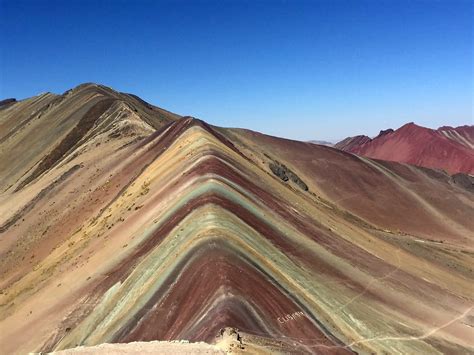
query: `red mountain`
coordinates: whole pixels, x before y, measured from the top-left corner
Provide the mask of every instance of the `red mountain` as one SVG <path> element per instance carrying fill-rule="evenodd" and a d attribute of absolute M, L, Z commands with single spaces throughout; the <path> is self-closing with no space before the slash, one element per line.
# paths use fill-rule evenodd
<path fill-rule="evenodd" d="M 371 141 L 370 137 L 363 135 L 359 135 L 352 137 L 348 137 L 334 145 L 335 148 L 345 151 L 351 152 L 352 150 L 353 149 L 358 147 L 366 143 Z"/>
<path fill-rule="evenodd" d="M 440 127 L 437 132 L 440 132 L 448 138 L 461 144 L 469 148 L 470 149 L 474 149 L 474 126 L 463 125 L 465 126 L 460 126 L 455 128 L 447 126 Z"/>
<path fill-rule="evenodd" d="M 409 123 L 396 130 L 384 130 L 374 139 L 363 136 L 350 137 L 336 144 L 336 148 L 362 156 L 378 159 L 401 162 L 425 167 L 443 169 L 452 174 L 460 172 L 474 174 L 474 126 L 444 127 L 435 130 L 419 126 L 413 123 Z"/>

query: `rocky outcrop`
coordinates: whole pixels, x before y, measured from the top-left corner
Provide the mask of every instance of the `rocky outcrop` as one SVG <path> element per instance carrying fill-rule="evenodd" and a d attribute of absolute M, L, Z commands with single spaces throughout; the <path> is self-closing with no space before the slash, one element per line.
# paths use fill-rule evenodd
<path fill-rule="evenodd" d="M 270 170 L 278 177 L 282 180 L 286 182 L 291 181 L 297 185 L 298 187 L 304 191 L 308 191 L 308 187 L 301 178 L 283 164 L 279 163 L 278 161 L 274 161 L 269 163 Z"/>
<path fill-rule="evenodd" d="M 378 138 L 390 133 L 394 132 L 394 130 L 390 128 L 389 129 L 383 130 L 381 130 L 376 138 Z"/>
<path fill-rule="evenodd" d="M 457 174 L 452 175 L 451 180 L 452 178 L 452 181 L 455 185 L 460 186 L 468 190 L 473 191 L 474 191 L 474 176 L 466 174 L 461 173 L 457 173 Z"/>

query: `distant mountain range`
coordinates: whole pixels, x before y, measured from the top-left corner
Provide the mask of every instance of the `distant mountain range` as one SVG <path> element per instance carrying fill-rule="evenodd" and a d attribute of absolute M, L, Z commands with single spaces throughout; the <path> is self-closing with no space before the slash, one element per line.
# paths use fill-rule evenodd
<path fill-rule="evenodd" d="M 431 129 L 417 125 L 411 122 L 396 130 L 390 129 L 381 131 L 379 135 L 373 139 L 364 135 L 349 137 L 334 145 L 335 148 L 369 158 L 393 161 L 431 168 L 442 169 L 451 174 L 460 173 L 474 174 L 474 126 L 467 125 L 454 128 L 448 126 L 444 126 L 437 129 Z"/>

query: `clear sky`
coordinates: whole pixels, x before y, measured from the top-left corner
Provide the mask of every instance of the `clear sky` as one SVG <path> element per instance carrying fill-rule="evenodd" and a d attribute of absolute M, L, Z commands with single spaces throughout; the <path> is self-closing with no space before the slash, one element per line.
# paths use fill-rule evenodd
<path fill-rule="evenodd" d="M 0 97 L 24 98 L 46 91 L 60 93 L 83 82 L 98 82 L 119 90 L 136 94 L 149 102 L 180 114 L 198 117 L 216 125 L 248 128 L 275 135 L 305 140 L 312 139 L 334 140 L 357 134 L 376 135 L 381 128 L 396 128 L 410 121 L 426 126 L 473 124 L 473 1 L 402 1 L 181 1 L 42 1 L 0 0 Z"/>

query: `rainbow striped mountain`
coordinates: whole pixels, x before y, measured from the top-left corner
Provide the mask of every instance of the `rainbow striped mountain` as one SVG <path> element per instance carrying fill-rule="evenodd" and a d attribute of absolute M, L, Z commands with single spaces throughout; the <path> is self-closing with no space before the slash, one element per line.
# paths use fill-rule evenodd
<path fill-rule="evenodd" d="M 47 93 L 24 100 L 3 100 L 0 109 L 0 342 L 3 353 L 51 352 L 74 348 L 140 342 L 155 344 L 158 350 L 174 344 L 184 352 L 233 353 L 404 354 L 471 353 L 474 347 L 473 277 L 474 197 L 472 176 L 366 158 L 325 146 L 273 137 L 243 129 L 220 128 L 191 117 L 182 117 L 154 106 L 133 95 L 120 93 L 102 85 L 83 84 L 60 95 Z"/>

